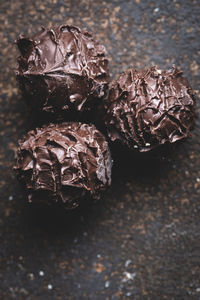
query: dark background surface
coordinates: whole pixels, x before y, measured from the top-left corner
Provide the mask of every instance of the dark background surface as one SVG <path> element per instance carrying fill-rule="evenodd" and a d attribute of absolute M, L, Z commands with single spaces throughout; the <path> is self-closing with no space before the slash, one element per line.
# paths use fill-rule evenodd
<path fill-rule="evenodd" d="M 0 299 L 154 299 L 200 299 L 200 223 L 199 219 L 200 203 L 200 123 L 198 119 L 192 139 L 188 139 L 177 148 L 170 148 L 164 159 L 158 159 L 154 156 L 137 158 L 126 156 L 126 159 L 118 157 L 113 169 L 113 187 L 98 204 L 68 213 L 49 209 L 32 209 L 25 204 L 23 192 L 13 173 L 12 169 L 17 141 L 33 124 L 33 120 L 27 110 L 18 90 L 13 69 L 16 67 L 17 50 L 13 42 L 19 33 L 31 34 L 36 32 L 40 25 L 61 24 L 65 22 L 87 28 L 95 33 L 96 38 L 106 45 L 110 60 L 110 67 L 113 78 L 122 71 L 131 66 L 139 68 L 155 64 L 163 70 L 175 63 L 182 68 L 195 91 L 199 96 L 199 20 L 200 14 L 199 1 L 148 1 L 144 0 L 126 1 L 103 1 L 65 0 L 42 1 L 9 0 L 0 2 L 0 50 L 1 54 L 0 111 L 0 289 Z M 200 106 L 197 102 L 198 112 Z"/>

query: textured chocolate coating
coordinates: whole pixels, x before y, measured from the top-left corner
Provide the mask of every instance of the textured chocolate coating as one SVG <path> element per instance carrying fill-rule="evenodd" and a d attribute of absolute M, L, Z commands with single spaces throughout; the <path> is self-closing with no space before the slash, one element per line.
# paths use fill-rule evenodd
<path fill-rule="evenodd" d="M 146 70 L 140 71 L 132 69 L 125 72 L 120 76 L 118 80 L 113 82 L 111 86 L 108 98 L 106 102 L 106 122 L 108 129 L 108 134 L 112 141 L 119 140 L 131 148 L 135 148 L 142 152 L 150 150 L 159 145 L 167 142 L 172 143 L 187 137 L 190 135 L 190 131 L 194 124 L 195 116 L 195 102 L 192 90 L 186 78 L 182 77 L 182 72 L 174 66 L 169 71 L 161 71 L 154 67 Z"/>
<path fill-rule="evenodd" d="M 105 138 L 93 125 L 82 124 L 80 123 L 70 122 L 56 125 L 51 124 L 40 129 L 28 132 L 23 139 L 19 141 L 19 147 L 17 153 L 17 163 L 15 167 L 19 178 L 25 185 L 28 193 L 29 202 L 63 202 L 67 208 L 73 208 L 78 205 L 81 198 L 91 196 L 95 199 L 98 199 L 107 186 L 111 185 L 111 172 L 112 162 L 107 142 Z"/>
<path fill-rule="evenodd" d="M 31 38 L 20 35 L 16 42 L 21 54 L 18 58 L 18 69 L 16 73 L 21 88 L 30 105 L 38 110 L 53 113 L 57 117 L 67 112 L 70 116 L 78 112 L 89 111 L 99 104 L 105 96 L 108 88 L 109 77 L 108 62 L 105 56 L 105 48 L 93 39 L 91 34 L 76 27 L 67 25 L 63 25 L 49 29 L 42 27 L 41 31 Z"/>

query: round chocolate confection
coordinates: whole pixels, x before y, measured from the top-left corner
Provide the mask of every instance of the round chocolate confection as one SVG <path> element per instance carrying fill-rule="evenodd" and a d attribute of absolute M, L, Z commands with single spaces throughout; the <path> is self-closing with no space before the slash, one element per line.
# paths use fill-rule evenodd
<path fill-rule="evenodd" d="M 112 83 L 106 103 L 106 122 L 109 136 L 112 141 L 118 140 L 132 149 L 135 148 L 142 152 L 151 150 L 157 146 L 168 142 L 173 143 L 189 136 L 195 120 L 195 99 L 191 88 L 186 78 L 181 75 L 184 73 L 173 66 L 171 70 L 161 71 L 154 67 L 140 71 L 131 69 L 123 73 L 117 80 Z"/>
<path fill-rule="evenodd" d="M 48 29 L 42 28 L 42 30 L 31 38 L 20 35 L 16 42 L 21 54 L 18 58 L 18 69 L 16 73 L 20 86 L 25 97 L 30 105 L 40 111 L 52 113 L 57 118 L 64 113 L 68 113 L 71 117 L 78 112 L 87 112 L 95 108 L 99 103 L 103 104 L 102 100 L 105 96 L 108 89 L 109 78 L 108 61 L 105 55 L 105 48 L 93 39 L 92 34 L 82 30 L 75 26 L 64 25 Z"/>
<path fill-rule="evenodd" d="M 95 199 L 99 199 L 101 194 L 111 183 L 111 172 L 112 162 L 108 144 L 104 136 L 92 125 L 84 124 L 80 123 L 70 122 L 56 125 L 51 124 L 27 133 L 22 140 L 19 141 L 19 147 L 17 153 L 17 163 L 15 167 L 18 177 L 22 182 L 27 190 L 29 202 L 38 203 L 38 202 L 53 203 L 64 203 L 67 208 L 73 208 L 79 205 L 82 198 L 91 197 Z"/>

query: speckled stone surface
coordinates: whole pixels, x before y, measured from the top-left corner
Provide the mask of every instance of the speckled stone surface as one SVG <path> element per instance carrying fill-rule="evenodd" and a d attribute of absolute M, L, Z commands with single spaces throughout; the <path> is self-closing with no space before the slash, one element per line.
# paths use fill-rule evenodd
<path fill-rule="evenodd" d="M 0 299 L 90 299 L 94 300 L 143 299 L 200 299 L 200 154 L 200 123 L 199 119 L 192 138 L 174 148 L 169 148 L 162 160 L 155 155 L 134 157 L 129 154 L 119 160 L 120 152 L 114 165 L 113 174 L 113 186 L 98 204 L 71 212 L 39 208 L 32 209 L 26 205 L 23 192 L 13 173 L 12 169 L 17 140 L 37 123 L 28 111 L 19 93 L 14 74 L 17 52 L 13 42 L 19 33 L 34 34 L 41 25 L 61 24 L 65 22 L 87 28 L 93 31 L 95 35 L 107 48 L 110 59 L 110 66 L 113 78 L 117 77 L 119 72 L 131 66 L 139 68 L 155 64 L 162 68 L 169 68 L 174 62 L 183 69 L 195 91 L 199 95 L 200 74 L 199 43 L 199 1 L 180 0 L 152 1 L 141 0 L 129 1 L 99 1 L 69 0 L 37 1 L 9 0 L 0 3 L 0 51 L 1 55 L 0 108 L 0 293 Z M 200 105 L 198 101 L 197 108 L 199 112 Z"/>

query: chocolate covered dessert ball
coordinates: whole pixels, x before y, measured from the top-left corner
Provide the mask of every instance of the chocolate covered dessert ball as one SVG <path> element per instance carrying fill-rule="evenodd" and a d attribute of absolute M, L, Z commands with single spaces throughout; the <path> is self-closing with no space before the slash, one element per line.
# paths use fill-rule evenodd
<path fill-rule="evenodd" d="M 168 71 L 161 71 L 154 67 L 140 71 L 132 69 L 125 72 L 117 80 L 112 83 L 106 103 L 106 122 L 109 136 L 112 141 L 118 140 L 127 145 L 131 149 L 135 148 L 142 152 L 147 151 L 167 142 L 172 143 L 187 137 L 190 135 L 190 131 L 194 124 L 195 116 L 195 102 L 192 90 L 186 78 L 182 77 L 183 73 L 174 66 Z"/>
<path fill-rule="evenodd" d="M 53 203 L 58 202 L 63 203 L 68 208 L 73 208 L 79 205 L 80 201 L 84 198 L 91 197 L 95 199 L 99 199 L 101 194 L 111 183 L 111 172 L 112 162 L 108 144 L 105 138 L 93 125 L 71 122 L 56 125 L 51 124 L 40 129 L 38 128 L 34 131 L 28 132 L 23 139 L 19 141 L 19 147 L 17 153 L 17 163 L 15 167 L 18 177 L 26 187 L 29 202 L 38 203 L 38 202 Z"/>
<path fill-rule="evenodd" d="M 83 112 L 87 112 L 95 108 L 100 102 L 103 106 L 103 99 L 107 91 L 108 87 L 109 78 L 108 61 L 105 55 L 105 48 L 92 38 L 92 34 L 82 30 L 78 27 L 66 25 L 58 27 L 53 27 L 46 30 L 43 26 L 41 31 L 30 38 L 20 35 L 17 41 L 17 45 L 21 54 L 18 58 L 17 78 L 23 93 L 30 105 L 38 110 L 52 113 L 57 118 L 64 113 L 68 113 L 70 117 L 77 113 Z"/>

